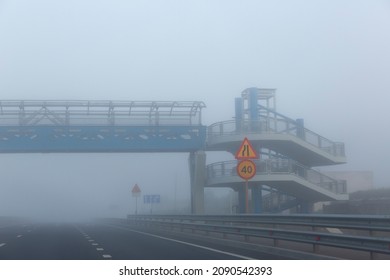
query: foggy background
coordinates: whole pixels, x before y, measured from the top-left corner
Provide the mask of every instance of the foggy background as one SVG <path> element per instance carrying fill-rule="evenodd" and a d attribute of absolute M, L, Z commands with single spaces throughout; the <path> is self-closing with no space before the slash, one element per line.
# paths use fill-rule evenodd
<path fill-rule="evenodd" d="M 190 0 L 186 1 L 66 0 L 0 0 L 0 100 L 47 99 L 186 101 L 198 100 L 206 102 L 207 108 L 203 110 L 203 124 L 208 125 L 220 121 L 231 120 L 234 115 L 234 98 L 240 96 L 242 90 L 249 87 L 276 88 L 277 111 L 292 118 L 304 118 L 306 127 L 327 138 L 345 143 L 348 163 L 328 169 L 335 170 L 373 170 L 375 187 L 390 187 L 389 159 L 390 79 L 390 1 L 268 1 Z M 189 211 L 188 154 L 0 154 L 0 215 L 26 215 L 52 217 L 123 216 L 134 211 L 135 199 L 131 197 L 131 190 L 136 182 L 144 194 L 161 194 L 161 208 L 180 211 Z M 208 153 L 208 163 L 234 158 L 226 153 Z M 143 205 L 141 196 L 138 202 L 144 212 L 149 211 L 149 205 Z M 220 194 L 230 199 L 228 191 Z"/>

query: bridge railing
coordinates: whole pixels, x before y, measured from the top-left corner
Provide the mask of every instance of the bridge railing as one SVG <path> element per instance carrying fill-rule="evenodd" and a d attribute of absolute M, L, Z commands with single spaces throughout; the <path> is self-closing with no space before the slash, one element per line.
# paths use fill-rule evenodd
<path fill-rule="evenodd" d="M 6 100 L 0 102 L 0 126 L 12 126 L 57 125 L 61 126 L 72 125 L 153 125 L 201 125 L 201 111 L 205 106 L 204 102 L 194 101 L 184 101 L 180 102 L 168 101 L 60 101 L 50 100 L 46 101 L 32 100 L 24 100 L 18 101 Z"/>
<path fill-rule="evenodd" d="M 280 174 L 288 174 L 296 176 L 331 192 L 338 194 L 343 194 L 347 193 L 346 180 L 337 180 L 323 174 L 315 170 L 302 165 L 295 161 L 290 159 L 266 159 L 262 160 L 254 160 L 256 167 L 256 175 L 273 174 L 275 175 Z M 234 177 L 238 176 L 236 169 L 237 161 L 233 160 L 234 161 L 227 161 L 214 163 L 207 165 L 207 178 L 210 179 L 224 177 Z"/>
<path fill-rule="evenodd" d="M 355 252 L 351 254 L 349 250 L 356 252 L 365 252 L 369 254 L 359 258 L 370 259 L 381 258 L 390 259 L 390 218 L 386 216 L 329 215 L 270 215 L 134 215 L 129 215 L 126 222 L 134 226 L 150 227 L 183 233 L 197 234 L 210 239 L 206 241 L 218 240 L 237 240 L 237 236 L 244 237 L 237 245 L 242 247 L 244 243 L 251 244 L 247 248 L 254 249 L 256 245 L 267 245 L 272 247 L 287 248 L 293 244 L 303 244 L 299 246 L 294 246 L 294 250 L 337 257 L 341 258 L 340 252 L 347 254 L 347 258 L 356 258 Z M 312 249 L 307 250 L 304 244 L 310 244 Z M 330 251 L 326 248 L 335 248 L 337 251 Z M 272 241 L 271 244 L 264 241 L 268 240 Z"/>
<path fill-rule="evenodd" d="M 210 143 L 215 139 L 225 136 L 247 134 L 287 134 L 299 138 L 307 143 L 324 151 L 334 156 L 345 156 L 345 152 L 344 143 L 334 142 L 312 131 L 298 125 L 297 122 L 289 119 L 281 118 L 264 118 L 256 121 L 247 120 L 235 121 L 236 120 L 214 123 L 208 127 L 208 139 Z"/>

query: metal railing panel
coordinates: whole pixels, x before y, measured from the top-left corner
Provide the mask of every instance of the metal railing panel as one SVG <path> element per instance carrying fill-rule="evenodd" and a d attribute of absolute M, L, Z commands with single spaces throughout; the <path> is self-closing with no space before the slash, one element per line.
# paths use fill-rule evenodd
<path fill-rule="evenodd" d="M 305 128 L 298 128 L 298 127 L 295 121 L 289 119 L 277 118 L 271 118 L 273 119 L 268 119 L 252 121 L 250 120 L 234 121 L 226 121 L 213 124 L 208 127 L 208 141 L 211 142 L 215 139 L 225 136 L 247 134 L 287 134 L 296 137 L 313 146 L 320 149 L 325 152 L 334 156 L 338 156 L 345 157 L 345 151 L 344 144 L 339 142 L 334 142 L 312 131 Z"/>
<path fill-rule="evenodd" d="M 256 175 L 267 174 L 290 174 L 296 176 L 324 189 L 336 194 L 346 194 L 347 192 L 345 180 L 337 180 L 332 178 L 313 169 L 311 169 L 293 160 L 287 159 L 266 159 L 262 160 L 254 160 L 256 167 Z M 207 165 L 207 178 L 209 179 L 221 177 L 234 177 L 238 176 L 236 171 L 237 161 L 227 161 L 214 163 Z"/>

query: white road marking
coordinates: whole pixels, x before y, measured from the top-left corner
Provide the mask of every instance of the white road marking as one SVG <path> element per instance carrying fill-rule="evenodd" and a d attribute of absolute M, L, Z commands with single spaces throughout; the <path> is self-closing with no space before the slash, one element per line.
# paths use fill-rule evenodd
<path fill-rule="evenodd" d="M 7 244 L 5 243 L 1 243 L 0 246 L 1 247 L 5 246 Z"/>
<path fill-rule="evenodd" d="M 22 236 L 22 235 L 18 235 L 17 238 L 23 237 Z"/>
<path fill-rule="evenodd" d="M 91 242 L 92 247 L 93 246 L 99 246 L 99 244 L 94 241 L 96 240 L 91 239 L 91 237 L 82 230 L 76 226 L 75 226 L 78 231 L 90 242 Z M 101 256 L 106 259 L 112 258 L 112 256 L 107 254 Z M 99 248 L 101 247 L 95 249 L 98 251 L 104 251 L 104 248 Z"/>
<path fill-rule="evenodd" d="M 207 250 L 214 252 L 232 256 L 235 257 L 248 260 L 255 260 L 255 259 L 245 256 L 220 250 L 211 248 L 208 247 L 195 244 L 174 239 L 164 237 L 152 234 L 126 228 L 111 225 L 107 225 L 105 226 L 117 228 L 124 230 L 141 234 L 161 239 L 170 241 L 195 247 Z"/>

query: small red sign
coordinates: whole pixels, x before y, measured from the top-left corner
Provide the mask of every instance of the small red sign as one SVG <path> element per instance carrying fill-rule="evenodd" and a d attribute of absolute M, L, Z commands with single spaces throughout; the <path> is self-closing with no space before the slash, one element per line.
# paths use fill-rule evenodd
<path fill-rule="evenodd" d="M 139 184 L 135 184 L 132 190 L 132 193 L 135 194 L 139 194 L 141 191 L 138 185 Z"/>

